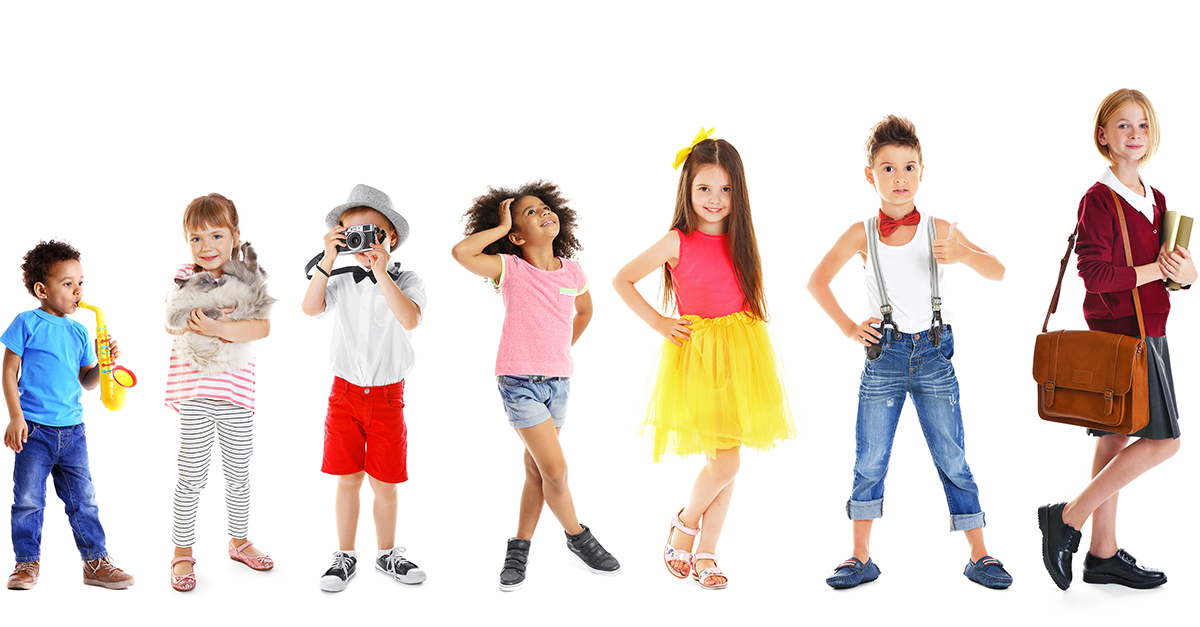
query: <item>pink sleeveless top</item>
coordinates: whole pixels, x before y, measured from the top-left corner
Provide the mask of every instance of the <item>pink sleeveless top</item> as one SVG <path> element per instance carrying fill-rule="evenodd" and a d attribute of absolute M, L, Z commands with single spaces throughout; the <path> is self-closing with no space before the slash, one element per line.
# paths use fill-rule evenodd
<path fill-rule="evenodd" d="M 747 310 L 745 298 L 738 283 L 733 264 L 727 235 L 714 236 L 697 231 L 687 234 L 677 229 L 680 238 L 679 261 L 671 272 L 678 312 L 706 318 L 716 318 Z"/>

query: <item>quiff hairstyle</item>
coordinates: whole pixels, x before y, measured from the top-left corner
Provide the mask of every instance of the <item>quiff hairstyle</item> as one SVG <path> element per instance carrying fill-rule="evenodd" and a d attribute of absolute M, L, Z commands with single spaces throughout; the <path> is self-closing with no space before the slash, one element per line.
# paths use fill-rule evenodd
<path fill-rule="evenodd" d="M 868 167 L 873 167 L 875 158 L 879 150 L 886 146 L 898 146 L 911 148 L 916 151 L 918 158 L 918 164 L 923 165 L 922 151 L 915 126 L 910 120 L 890 114 L 871 128 L 865 147 Z"/>
<path fill-rule="evenodd" d="M 196 198 L 186 206 L 182 221 L 185 239 L 189 233 L 199 232 L 205 228 L 228 228 L 234 240 L 231 255 L 231 260 L 238 259 L 240 246 L 239 235 L 239 220 L 236 208 L 232 201 L 217 193 L 211 193 L 207 195 Z M 194 271 L 199 273 L 203 270 L 199 265 L 194 265 Z"/>
<path fill-rule="evenodd" d="M 745 173 L 740 155 L 730 143 L 722 139 L 707 139 L 693 147 L 681 170 L 674 213 L 670 227 L 688 235 L 700 227 L 700 219 L 693 208 L 691 191 L 697 171 L 704 165 L 718 165 L 727 173 L 731 188 L 731 206 L 727 219 L 727 236 L 734 268 L 745 302 L 746 310 L 759 319 L 767 320 L 767 313 L 760 256 L 752 220 Z M 664 263 L 662 291 L 664 308 L 675 307 L 673 282 L 669 265 Z"/>
<path fill-rule="evenodd" d="M 1106 96 L 1097 109 L 1094 120 L 1092 133 L 1095 146 L 1102 156 L 1111 164 L 1115 164 L 1112 158 L 1109 146 L 1101 144 L 1099 138 L 1100 128 L 1107 124 L 1118 111 L 1131 102 L 1139 104 L 1144 110 L 1149 127 L 1148 134 L 1148 145 L 1145 153 L 1139 163 L 1144 166 L 1157 151 L 1160 141 L 1160 127 L 1156 113 L 1148 98 L 1139 90 L 1124 88 L 1115 91 Z"/>

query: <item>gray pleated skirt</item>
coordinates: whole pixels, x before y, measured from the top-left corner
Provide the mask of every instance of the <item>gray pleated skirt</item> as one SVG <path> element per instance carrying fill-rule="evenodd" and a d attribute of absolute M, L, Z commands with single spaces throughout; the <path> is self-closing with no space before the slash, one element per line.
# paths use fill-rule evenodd
<path fill-rule="evenodd" d="M 1167 337 L 1146 337 L 1149 361 L 1148 363 L 1149 419 L 1147 426 L 1136 432 L 1129 436 L 1156 440 L 1180 438 L 1181 433 L 1179 423 Z M 1099 436 L 1111 435 L 1110 432 L 1092 429 L 1088 429 L 1088 435 Z"/>

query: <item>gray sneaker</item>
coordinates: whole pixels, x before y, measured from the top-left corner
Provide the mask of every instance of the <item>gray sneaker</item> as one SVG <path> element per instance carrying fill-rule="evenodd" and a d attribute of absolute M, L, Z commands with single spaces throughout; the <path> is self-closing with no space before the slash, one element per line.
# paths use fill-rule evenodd
<path fill-rule="evenodd" d="M 350 579 L 356 575 L 356 558 L 343 551 L 336 551 L 333 555 L 333 562 L 331 566 L 324 574 L 320 580 L 320 589 L 328 592 L 340 592 L 346 588 Z"/>
<path fill-rule="evenodd" d="M 426 581 L 426 573 L 415 564 L 404 558 L 401 554 L 406 550 L 402 547 L 396 547 L 376 559 L 375 566 L 376 571 L 389 575 L 399 582 L 407 584 L 418 584 Z"/>
<path fill-rule="evenodd" d="M 577 556 L 589 570 L 596 574 L 611 575 L 619 571 L 619 562 L 598 541 L 587 526 L 581 524 L 582 531 L 578 534 L 573 536 L 564 532 L 567 538 L 567 545 L 571 552 Z"/>
<path fill-rule="evenodd" d="M 511 591 L 520 588 L 525 581 L 526 571 L 531 541 L 513 537 L 508 540 L 503 568 L 498 581 L 499 588 L 503 591 Z"/>

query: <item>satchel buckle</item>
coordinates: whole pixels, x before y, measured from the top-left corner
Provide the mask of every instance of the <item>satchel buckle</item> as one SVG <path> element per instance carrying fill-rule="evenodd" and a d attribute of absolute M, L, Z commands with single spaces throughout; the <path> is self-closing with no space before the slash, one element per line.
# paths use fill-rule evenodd
<path fill-rule="evenodd" d="M 1054 382 L 1050 381 L 1052 382 L 1045 382 L 1044 387 L 1045 391 L 1049 392 L 1053 392 L 1055 390 L 1055 386 Z"/>
<path fill-rule="evenodd" d="M 1114 394 L 1112 389 L 1106 389 L 1104 393 L 1105 405 L 1105 415 L 1111 415 L 1112 411 L 1113 402 Z"/>

